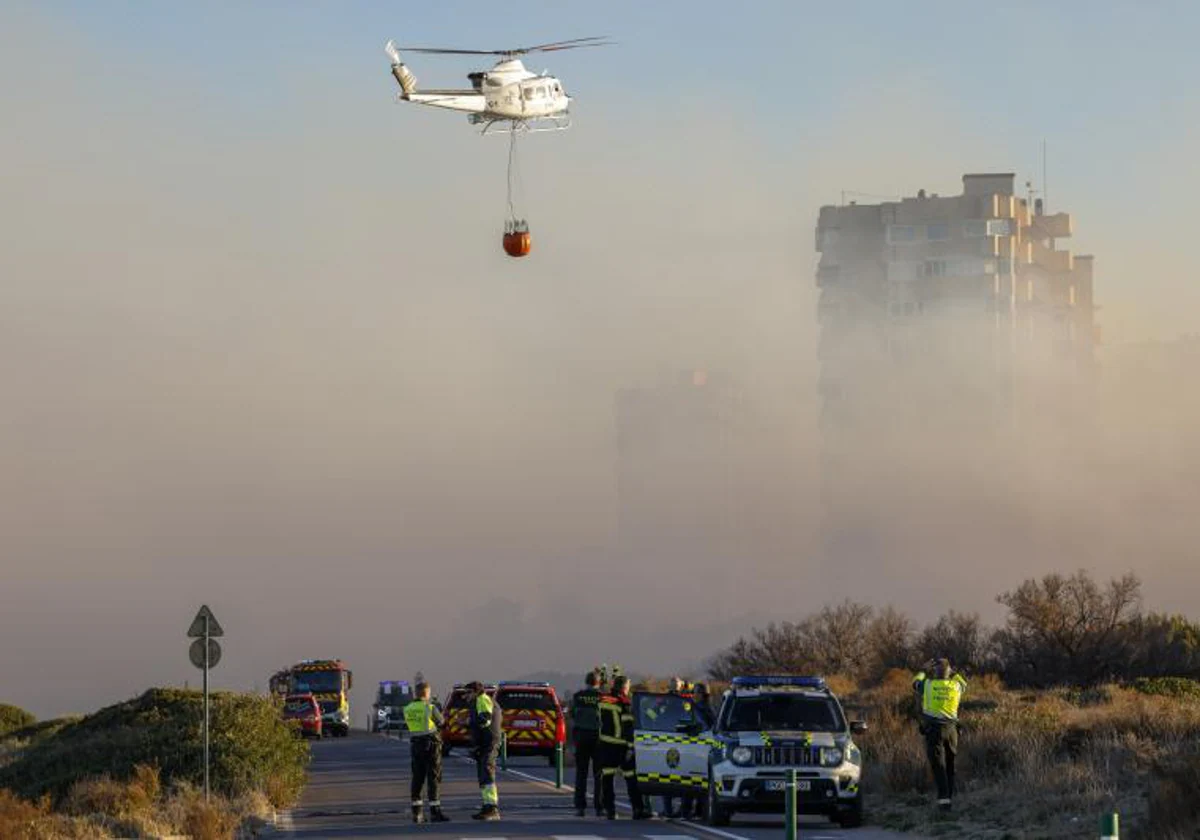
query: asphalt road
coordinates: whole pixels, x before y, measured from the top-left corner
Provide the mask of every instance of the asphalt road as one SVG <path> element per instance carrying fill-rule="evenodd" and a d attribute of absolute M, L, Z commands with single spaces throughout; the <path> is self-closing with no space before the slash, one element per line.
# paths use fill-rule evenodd
<path fill-rule="evenodd" d="M 575 817 L 569 785 L 560 790 L 553 787 L 554 774 L 543 759 L 513 758 L 499 777 L 501 822 L 475 822 L 469 817 L 481 805 L 473 762 L 455 753 L 445 759 L 441 800 L 451 823 L 413 825 L 409 801 L 410 760 L 407 742 L 358 732 L 345 739 L 327 739 L 313 744 L 309 783 L 298 806 L 281 816 L 279 827 L 287 838 L 385 838 L 420 834 L 442 840 L 507 840 L 512 837 L 551 840 L 779 840 L 783 835 L 782 817 L 738 816 L 729 828 L 719 829 L 687 822 L 659 819 L 632 821 L 625 806 L 618 821 Z M 799 833 L 804 840 L 818 840 L 844 837 L 862 840 L 891 840 L 914 837 L 872 828 L 844 830 L 817 818 L 804 818 Z"/>

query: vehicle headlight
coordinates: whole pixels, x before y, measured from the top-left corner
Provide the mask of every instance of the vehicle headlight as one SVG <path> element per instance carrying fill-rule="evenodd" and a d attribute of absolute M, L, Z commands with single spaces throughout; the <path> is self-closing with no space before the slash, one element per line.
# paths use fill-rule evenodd
<path fill-rule="evenodd" d="M 380 718 L 387 718 L 387 709 L 379 709 L 377 712 L 377 716 Z"/>
<path fill-rule="evenodd" d="M 820 751 L 820 760 L 822 765 L 828 767 L 837 766 L 841 764 L 843 760 L 843 754 L 842 750 L 836 747 L 823 747 Z"/>
<path fill-rule="evenodd" d="M 742 746 L 732 747 L 728 754 L 731 761 L 735 764 L 744 766 L 752 764 L 753 760 L 753 751 L 748 747 Z"/>
<path fill-rule="evenodd" d="M 861 750 L 852 742 L 847 746 L 846 755 L 846 759 L 850 764 L 861 765 L 862 761 Z"/>

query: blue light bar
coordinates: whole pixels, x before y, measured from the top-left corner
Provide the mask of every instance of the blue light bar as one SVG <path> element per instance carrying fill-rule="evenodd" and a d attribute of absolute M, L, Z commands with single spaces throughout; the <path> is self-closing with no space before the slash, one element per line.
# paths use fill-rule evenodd
<path fill-rule="evenodd" d="M 551 686 L 552 683 L 540 681 L 502 681 L 498 683 L 498 687 L 532 687 L 547 688 Z"/>
<path fill-rule="evenodd" d="M 817 676 L 799 676 L 768 675 L 764 676 L 755 676 L 735 677 L 732 681 L 732 686 L 736 688 L 753 688 L 769 686 L 785 686 L 823 690 L 827 687 L 824 678 Z"/>

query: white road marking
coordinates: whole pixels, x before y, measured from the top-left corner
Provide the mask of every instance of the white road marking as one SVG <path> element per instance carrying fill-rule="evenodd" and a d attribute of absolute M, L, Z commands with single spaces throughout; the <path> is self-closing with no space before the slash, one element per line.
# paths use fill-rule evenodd
<path fill-rule="evenodd" d="M 582 835 L 552 835 L 552 840 L 603 840 L 605 839 L 598 835 L 580 834 Z"/>
<path fill-rule="evenodd" d="M 574 787 L 565 783 L 558 789 L 554 784 L 538 777 L 512 768 L 504 769 L 497 766 L 497 772 L 515 775 L 557 793 L 574 792 Z M 688 823 L 687 828 L 723 838 L 727 840 L 752 840 L 750 838 L 698 823 Z M 645 835 L 651 837 L 694 840 L 694 835 Z M 615 805 L 624 810 L 632 810 L 632 805 L 619 800 Z M 465 763 L 476 764 L 474 760 L 466 756 L 455 756 Z M 468 840 L 507 840 L 507 838 L 471 838 Z"/>
<path fill-rule="evenodd" d="M 295 833 L 295 827 L 292 809 L 286 809 L 276 813 L 275 827 L 280 831 L 290 835 Z"/>

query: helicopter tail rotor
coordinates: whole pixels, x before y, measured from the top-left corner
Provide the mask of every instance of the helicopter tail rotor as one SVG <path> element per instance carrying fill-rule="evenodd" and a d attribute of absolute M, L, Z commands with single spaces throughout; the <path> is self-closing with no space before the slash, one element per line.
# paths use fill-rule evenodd
<path fill-rule="evenodd" d="M 394 41 L 389 40 L 385 47 L 385 51 L 392 63 L 391 65 L 392 73 L 400 86 L 404 97 L 406 97 L 416 92 L 417 80 L 414 74 L 403 63 Z"/>

